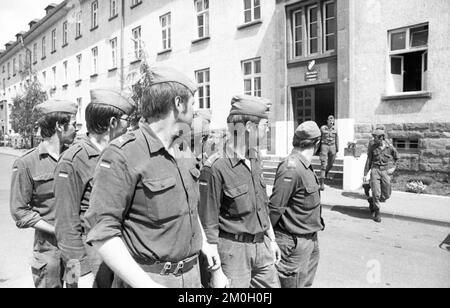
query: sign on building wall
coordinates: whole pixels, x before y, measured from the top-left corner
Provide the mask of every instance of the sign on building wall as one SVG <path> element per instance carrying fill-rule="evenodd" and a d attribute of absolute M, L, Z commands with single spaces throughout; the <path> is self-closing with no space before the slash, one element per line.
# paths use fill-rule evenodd
<path fill-rule="evenodd" d="M 313 61 L 308 62 L 307 71 L 305 74 L 305 81 L 317 81 L 318 79 L 319 72 L 318 71 L 318 67 L 317 69 L 315 60 L 311 60 Z"/>

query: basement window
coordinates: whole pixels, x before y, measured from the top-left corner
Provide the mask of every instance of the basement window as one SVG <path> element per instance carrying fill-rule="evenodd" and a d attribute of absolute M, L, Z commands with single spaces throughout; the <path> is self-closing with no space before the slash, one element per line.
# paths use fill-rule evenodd
<path fill-rule="evenodd" d="M 405 153 L 417 153 L 419 149 L 419 140 L 417 139 L 406 139 L 394 138 L 393 140 L 393 144 L 396 149 L 400 152 Z"/>

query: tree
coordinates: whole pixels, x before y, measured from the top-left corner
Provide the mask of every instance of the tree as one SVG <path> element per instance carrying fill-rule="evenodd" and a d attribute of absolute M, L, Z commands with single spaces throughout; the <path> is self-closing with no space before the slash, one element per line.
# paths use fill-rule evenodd
<path fill-rule="evenodd" d="M 41 115 L 33 111 L 35 106 L 47 100 L 47 94 L 42 88 L 38 81 L 29 82 L 25 87 L 25 91 L 23 95 L 19 95 L 13 99 L 13 104 L 10 117 L 11 123 L 11 127 L 16 133 L 20 134 L 25 141 L 27 145 L 32 145 L 36 124 Z"/>

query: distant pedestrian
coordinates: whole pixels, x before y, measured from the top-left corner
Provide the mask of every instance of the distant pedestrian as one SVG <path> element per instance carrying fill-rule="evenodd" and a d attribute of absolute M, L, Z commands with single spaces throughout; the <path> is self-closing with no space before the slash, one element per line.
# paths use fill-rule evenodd
<path fill-rule="evenodd" d="M 329 172 L 332 170 L 336 157 L 336 156 L 339 151 L 339 142 L 338 135 L 337 131 L 335 127 L 335 120 L 334 116 L 330 115 L 327 121 L 327 125 L 321 126 L 321 146 L 320 153 L 321 167 L 320 184 L 320 188 L 322 191 L 325 189 L 324 185 L 325 179 L 333 179 L 329 176 Z"/>

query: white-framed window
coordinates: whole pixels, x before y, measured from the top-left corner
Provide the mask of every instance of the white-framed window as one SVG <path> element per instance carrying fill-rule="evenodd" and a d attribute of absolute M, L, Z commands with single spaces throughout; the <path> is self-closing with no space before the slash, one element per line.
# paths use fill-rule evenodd
<path fill-rule="evenodd" d="M 95 47 L 91 50 L 92 54 L 92 60 L 91 75 L 97 75 L 98 73 L 98 47 Z"/>
<path fill-rule="evenodd" d="M 429 28 L 428 23 L 415 26 L 394 30 L 388 32 L 389 52 L 387 90 L 388 94 L 394 94 L 398 93 L 426 91 L 428 87 L 428 42 Z"/>
<path fill-rule="evenodd" d="M 82 113 L 83 109 L 82 98 L 80 97 L 76 99 L 77 103 L 77 113 L 76 117 L 77 127 L 80 131 L 83 121 L 83 117 Z"/>
<path fill-rule="evenodd" d="M 21 54 L 19 54 L 19 72 L 22 72 L 23 70 L 23 55 Z"/>
<path fill-rule="evenodd" d="M 47 84 L 47 76 L 46 71 L 43 71 L 42 74 L 42 83 L 45 87 Z"/>
<path fill-rule="evenodd" d="M 56 29 L 52 30 L 51 38 L 52 40 L 52 52 L 55 52 L 56 50 Z"/>
<path fill-rule="evenodd" d="M 203 38 L 209 36 L 209 0 L 195 0 L 195 6 L 197 18 L 197 32 L 198 38 Z"/>
<path fill-rule="evenodd" d="M 81 37 L 82 33 L 81 34 L 82 20 L 82 11 L 79 11 L 76 15 L 76 38 L 77 38 Z"/>
<path fill-rule="evenodd" d="M 56 66 L 52 67 L 52 81 L 51 79 L 52 85 L 51 83 L 52 88 L 55 88 L 56 86 L 57 77 L 57 73 Z"/>
<path fill-rule="evenodd" d="M 110 0 L 110 18 L 116 17 L 118 14 L 118 0 Z"/>
<path fill-rule="evenodd" d="M 68 83 L 68 61 L 64 61 L 63 63 L 64 77 L 64 85 L 67 85 Z"/>
<path fill-rule="evenodd" d="M 111 68 L 117 68 L 117 54 L 118 56 L 117 49 L 117 38 L 113 38 L 115 39 L 110 40 L 111 54 Z"/>
<path fill-rule="evenodd" d="M 76 73 L 77 81 L 80 81 L 81 80 L 82 68 L 82 54 L 80 54 L 76 56 L 77 62 L 77 66 Z"/>
<path fill-rule="evenodd" d="M 42 39 L 42 58 L 45 58 L 46 56 L 46 39 L 45 35 Z"/>
<path fill-rule="evenodd" d="M 171 49 L 171 12 L 160 17 L 160 21 L 162 34 L 162 48 L 163 50 L 167 50 Z"/>
<path fill-rule="evenodd" d="M 289 8 L 290 28 L 291 36 L 290 40 L 292 45 L 291 52 L 291 58 L 298 58 L 312 56 L 322 53 L 327 53 L 335 51 L 337 47 L 337 28 L 336 5 L 335 0 L 324 1 L 313 4 L 297 6 L 293 9 Z"/>
<path fill-rule="evenodd" d="M 248 23 L 262 19 L 261 18 L 261 1 L 259 0 L 243 0 L 244 2 L 244 23 Z"/>
<path fill-rule="evenodd" d="M 134 44 L 134 55 L 135 59 L 140 59 L 142 55 L 141 36 L 141 27 L 138 27 L 132 30 L 132 36 Z"/>
<path fill-rule="evenodd" d="M 209 68 L 204 70 L 196 71 L 196 79 L 198 86 L 199 109 L 209 109 L 211 108 L 210 93 L 210 70 Z"/>
<path fill-rule="evenodd" d="M 16 63 L 16 58 L 14 58 L 13 61 L 13 76 L 16 76 L 17 72 Z"/>
<path fill-rule="evenodd" d="M 38 55 L 37 56 L 38 52 L 38 45 L 39 44 L 35 43 L 33 45 L 33 63 L 37 63 Z"/>
<path fill-rule="evenodd" d="M 91 5 L 91 29 L 95 29 L 98 25 L 98 0 L 95 0 Z"/>
<path fill-rule="evenodd" d="M 63 46 L 69 45 L 68 44 L 68 23 L 66 20 L 63 24 Z"/>
<path fill-rule="evenodd" d="M 242 67 L 244 78 L 244 94 L 248 95 L 262 97 L 262 88 L 261 65 L 261 58 L 255 58 L 257 59 L 246 60 L 242 62 Z"/>
<path fill-rule="evenodd" d="M 7 66 L 7 76 L 9 80 L 11 77 L 10 63 L 8 61 Z"/>

